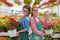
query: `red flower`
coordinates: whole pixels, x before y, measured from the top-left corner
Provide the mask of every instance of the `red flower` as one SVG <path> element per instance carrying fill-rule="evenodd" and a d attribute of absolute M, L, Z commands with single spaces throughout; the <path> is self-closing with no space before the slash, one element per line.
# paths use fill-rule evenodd
<path fill-rule="evenodd" d="M 15 20 L 13 19 L 15 18 L 10 18 L 11 21 L 15 24 L 21 24 Z"/>
<path fill-rule="evenodd" d="M 12 7 L 14 5 L 6 0 L 2 0 L 7 6 Z"/>
<path fill-rule="evenodd" d="M 14 29 L 14 26 L 12 25 L 9 27 L 12 29 Z"/>
<path fill-rule="evenodd" d="M 4 2 L 7 6 L 12 7 L 14 5 L 12 3 L 8 2 Z"/>
<path fill-rule="evenodd" d="M 14 24 L 21 24 L 18 22 L 14 22 Z"/>
<path fill-rule="evenodd" d="M 12 22 L 16 22 L 17 21 L 13 19 L 15 18 L 9 18 Z"/>

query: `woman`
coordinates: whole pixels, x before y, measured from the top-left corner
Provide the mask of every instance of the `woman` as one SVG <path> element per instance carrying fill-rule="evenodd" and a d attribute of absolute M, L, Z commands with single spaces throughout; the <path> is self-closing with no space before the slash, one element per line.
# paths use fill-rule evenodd
<path fill-rule="evenodd" d="M 29 40 L 29 35 L 28 30 L 29 32 L 30 23 L 29 19 L 30 9 L 31 9 L 30 6 L 24 6 L 23 8 L 23 12 L 24 16 L 20 19 L 19 20 L 20 24 L 18 29 L 20 30 L 16 33 L 19 34 L 19 40 Z"/>
<path fill-rule="evenodd" d="M 32 32 L 33 30 L 31 40 L 43 40 L 42 36 L 43 36 L 47 35 L 43 33 L 42 30 L 42 26 L 46 19 L 47 22 L 48 18 L 48 13 L 46 12 L 45 20 L 44 18 L 43 20 L 40 16 L 38 17 L 37 18 L 38 8 L 37 7 L 33 7 L 32 10 L 32 17 L 30 18 L 31 26 Z"/>

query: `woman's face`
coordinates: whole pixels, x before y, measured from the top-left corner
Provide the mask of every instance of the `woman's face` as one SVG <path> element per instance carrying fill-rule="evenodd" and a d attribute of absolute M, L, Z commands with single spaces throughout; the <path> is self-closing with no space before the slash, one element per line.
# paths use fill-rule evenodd
<path fill-rule="evenodd" d="M 23 11 L 24 16 L 28 15 L 29 11 L 27 8 L 24 8 Z"/>
<path fill-rule="evenodd" d="M 38 12 L 38 8 L 33 8 L 32 12 L 34 16 L 36 16 Z"/>

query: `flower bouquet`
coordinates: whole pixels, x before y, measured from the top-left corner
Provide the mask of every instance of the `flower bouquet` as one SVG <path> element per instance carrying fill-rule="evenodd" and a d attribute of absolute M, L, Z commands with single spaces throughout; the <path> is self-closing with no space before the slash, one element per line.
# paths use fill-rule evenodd
<path fill-rule="evenodd" d="M 7 28 L 8 30 L 12 30 L 18 28 L 19 24 L 19 22 L 18 22 L 13 18 L 9 18 L 9 22 L 4 22 L 7 24 Z"/>
<path fill-rule="evenodd" d="M 5 31 L 12 30 L 18 28 L 19 24 L 20 23 L 16 21 L 19 19 L 15 18 L 14 19 L 15 15 L 14 17 L 10 17 L 6 16 L 8 17 L 0 17 L 0 31 L 4 30 Z"/>

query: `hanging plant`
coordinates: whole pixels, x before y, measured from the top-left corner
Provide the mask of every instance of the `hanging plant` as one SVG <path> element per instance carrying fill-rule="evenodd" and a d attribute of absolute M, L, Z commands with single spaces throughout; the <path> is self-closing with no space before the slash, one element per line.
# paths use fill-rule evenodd
<path fill-rule="evenodd" d="M 2 2 L 4 2 L 7 6 L 12 7 L 14 5 L 6 0 L 2 0 Z"/>
<path fill-rule="evenodd" d="M 39 4 L 39 8 L 42 6 L 50 4 L 47 2 L 45 2 L 43 3 L 40 5 Z"/>
<path fill-rule="evenodd" d="M 51 6 L 49 7 L 52 7 L 58 5 L 58 3 L 56 2 L 48 4 Z"/>
<path fill-rule="evenodd" d="M 24 1 L 25 6 L 26 5 L 30 5 L 32 2 L 32 0 L 27 0 L 29 1 L 25 0 Z"/>
<path fill-rule="evenodd" d="M 47 2 L 52 3 L 58 1 L 56 0 L 50 0 Z"/>
<path fill-rule="evenodd" d="M 7 6 L 12 7 L 14 5 L 12 3 L 8 2 L 4 2 Z"/>
<path fill-rule="evenodd" d="M 52 1 L 49 3 L 50 7 L 56 6 L 57 5 L 58 7 L 58 1 L 56 0 L 54 1 L 52 3 Z"/>
<path fill-rule="evenodd" d="M 57 6 L 59 5 L 57 0 L 55 3 L 54 1 L 54 5 L 58 5 Z"/>
<path fill-rule="evenodd" d="M 42 6 L 46 5 L 50 5 L 52 7 L 55 5 L 57 5 L 58 1 L 59 0 L 48 0 L 48 1 L 43 3 L 38 7 L 40 8 Z M 55 3 L 55 2 L 56 2 L 57 3 Z"/>
<path fill-rule="evenodd" d="M 52 3 L 50 3 L 49 6 L 52 7 L 55 5 Z"/>
<path fill-rule="evenodd" d="M 39 9 L 45 9 L 49 7 L 50 6 L 46 6 L 42 8 Z"/>
<path fill-rule="evenodd" d="M 35 0 L 36 3 L 39 4 L 41 0 Z"/>
<path fill-rule="evenodd" d="M 15 3 L 19 5 L 21 4 L 19 0 L 14 0 Z"/>

